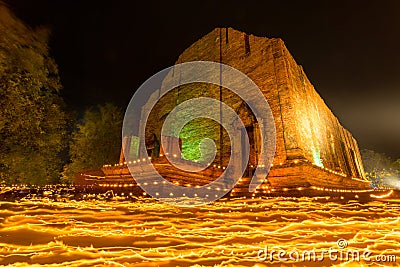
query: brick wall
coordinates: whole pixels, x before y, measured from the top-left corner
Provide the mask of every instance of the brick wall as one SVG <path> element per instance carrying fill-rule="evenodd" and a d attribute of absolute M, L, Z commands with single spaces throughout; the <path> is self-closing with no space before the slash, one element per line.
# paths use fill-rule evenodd
<path fill-rule="evenodd" d="M 314 176 L 326 177 L 325 169 L 331 171 L 329 177 L 338 173 L 343 174 L 339 177 L 365 177 L 361 159 L 357 143 L 349 131 L 342 127 L 338 120 L 324 102 L 308 79 L 302 67 L 297 64 L 281 39 L 275 38 L 256 37 L 230 28 L 217 28 L 193 44 L 180 55 L 176 63 L 200 60 L 219 62 L 222 58 L 222 63 L 232 66 L 249 76 L 258 86 L 268 101 L 274 117 L 276 132 L 276 152 L 273 166 L 279 166 L 279 172 L 271 170 L 270 177 L 277 173 L 281 176 L 285 171 L 284 167 L 300 160 L 318 168 L 312 171 Z M 146 139 L 159 138 L 163 120 L 175 106 L 190 98 L 204 96 L 219 99 L 219 86 L 207 84 L 190 84 L 178 88 L 166 94 L 157 104 L 150 114 L 149 122 L 146 128 Z M 217 123 L 204 119 L 199 119 L 190 123 L 181 134 L 183 150 L 189 142 L 197 142 L 206 137 L 214 139 L 217 149 L 216 163 L 226 165 L 229 159 L 229 147 L 230 141 L 227 134 L 223 133 L 221 142 L 219 133 L 220 129 Z M 223 101 L 235 110 L 244 123 L 246 127 L 253 128 L 251 133 L 257 133 L 256 121 L 252 113 L 239 97 L 223 87 Z M 251 149 L 251 157 L 250 164 L 257 164 L 256 152 L 259 148 L 253 145 Z M 175 68 L 168 76 L 172 77 L 179 75 L 179 69 Z M 286 173 L 290 176 L 292 168 L 287 168 Z M 223 162 L 218 162 L 221 154 Z M 311 170 L 306 168 L 300 168 L 305 171 Z M 300 177 L 298 169 L 295 174 Z"/>

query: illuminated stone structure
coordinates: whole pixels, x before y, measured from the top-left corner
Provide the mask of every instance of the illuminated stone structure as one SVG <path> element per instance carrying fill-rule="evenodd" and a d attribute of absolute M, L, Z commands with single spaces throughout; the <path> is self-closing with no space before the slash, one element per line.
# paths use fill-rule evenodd
<path fill-rule="evenodd" d="M 242 71 L 255 82 L 266 98 L 272 110 L 276 129 L 276 153 L 270 173 L 261 188 L 271 186 L 276 188 L 299 187 L 368 188 L 357 143 L 351 133 L 342 126 L 324 102 L 308 79 L 302 67 L 296 63 L 282 40 L 278 38 L 268 38 L 251 35 L 229 28 L 217 28 L 193 44 L 179 56 L 177 63 L 202 60 L 207 61 L 221 62 Z M 174 107 L 188 99 L 202 96 L 220 99 L 234 109 L 245 124 L 251 143 L 250 158 L 245 176 L 250 177 L 255 166 L 264 164 L 257 157 L 260 147 L 257 121 L 248 107 L 240 98 L 229 90 L 208 84 L 190 84 L 178 88 L 166 94 L 157 104 L 150 114 L 149 123 L 146 127 L 146 143 L 149 155 L 138 155 L 138 157 L 151 156 L 154 163 L 161 161 L 160 155 L 169 151 L 160 151 L 160 133 L 162 124 L 165 118 Z M 217 155 L 213 164 L 225 167 L 230 158 L 229 138 L 216 122 L 205 119 L 196 119 L 185 126 L 179 137 L 181 140 L 182 158 L 189 161 L 197 161 L 200 156 L 198 147 L 199 141 L 207 137 L 214 140 L 217 148 Z M 235 192 L 245 191 L 250 178 L 243 177 Z M 131 147 L 137 147 L 137 140 L 130 143 L 131 137 L 126 137 L 123 143 Z M 181 178 L 183 183 L 190 182 L 190 175 Z M 179 75 L 179 70 L 175 70 L 169 75 Z M 176 151 L 178 148 L 167 148 Z M 131 149 L 130 153 L 138 153 Z M 122 156 L 121 164 L 125 161 Z"/>

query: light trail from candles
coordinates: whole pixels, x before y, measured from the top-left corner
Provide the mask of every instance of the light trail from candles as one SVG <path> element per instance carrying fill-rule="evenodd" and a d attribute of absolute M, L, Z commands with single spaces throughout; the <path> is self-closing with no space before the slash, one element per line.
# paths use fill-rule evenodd
<path fill-rule="evenodd" d="M 313 249 L 317 252 L 335 247 L 338 239 L 342 238 L 348 241 L 348 247 L 354 249 L 367 249 L 374 255 L 393 255 L 399 258 L 400 230 L 400 203 L 396 202 L 375 201 L 366 203 L 352 201 L 341 203 L 318 198 L 297 198 L 280 197 L 276 198 L 220 200 L 214 203 L 199 207 L 184 208 L 168 205 L 149 198 L 130 200 L 81 200 L 55 201 L 44 198 L 38 199 L 23 199 L 12 202 L 0 202 L 0 265 L 25 266 L 35 264 L 53 266 L 145 266 L 265 266 L 286 264 L 292 266 L 352 266 L 350 262 L 330 262 L 328 258 L 322 262 L 261 262 L 257 256 L 257 252 L 267 246 L 289 251 L 295 249 L 300 251 Z M 364 265 L 379 266 L 372 262 Z"/>

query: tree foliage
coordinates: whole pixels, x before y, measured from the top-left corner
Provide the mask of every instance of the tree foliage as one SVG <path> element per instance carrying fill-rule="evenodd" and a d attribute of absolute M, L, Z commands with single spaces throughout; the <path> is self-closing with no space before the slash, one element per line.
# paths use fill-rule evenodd
<path fill-rule="evenodd" d="M 72 135 L 72 141 L 70 145 L 70 154 L 71 162 L 65 166 L 63 174 L 63 179 L 68 182 L 72 182 L 76 173 L 83 170 L 103 167 L 101 165 L 117 162 L 119 158 L 121 147 L 121 136 L 123 117 L 123 113 L 119 107 L 109 103 L 104 105 L 100 105 L 96 108 L 89 108 L 84 115 L 83 122 L 78 124 L 76 130 Z"/>
<path fill-rule="evenodd" d="M 361 149 L 361 154 L 364 166 L 365 171 L 367 172 L 371 172 L 379 170 L 395 168 L 396 164 L 394 160 L 382 153 L 379 153 L 372 150 L 364 149 L 362 151 Z"/>
<path fill-rule="evenodd" d="M 0 2 L 0 133 L 0 180 L 10 183 L 44 184 L 58 182 L 62 165 L 60 153 L 65 146 L 65 115 L 62 108 L 63 102 L 59 95 L 61 87 L 56 64 L 49 54 L 49 49 L 47 45 L 50 32 L 44 28 L 33 30 L 27 27 L 12 14 L 5 5 Z"/>
<path fill-rule="evenodd" d="M 394 160 L 382 153 L 380 153 L 370 150 L 364 149 L 361 150 L 361 154 L 365 171 L 367 176 L 371 180 L 373 187 L 393 187 L 394 181 L 397 180 L 400 175 L 400 159 Z"/>

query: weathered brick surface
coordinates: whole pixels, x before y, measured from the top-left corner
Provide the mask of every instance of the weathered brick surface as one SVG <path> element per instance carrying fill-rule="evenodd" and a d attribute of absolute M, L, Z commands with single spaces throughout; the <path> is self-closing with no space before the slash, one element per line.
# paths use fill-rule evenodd
<path fill-rule="evenodd" d="M 324 102 L 308 79 L 302 67 L 297 64 L 281 39 L 275 38 L 256 37 L 230 28 L 217 28 L 183 51 L 176 63 L 195 61 L 208 61 L 221 62 L 237 69 L 244 73 L 254 81 L 260 89 L 270 105 L 275 122 L 276 134 L 276 151 L 272 169 L 269 175 L 270 183 L 280 187 L 313 184 L 340 187 L 368 187 L 365 183 L 359 183 L 350 177 L 364 178 L 365 176 L 357 143 L 349 131 L 342 127 L 338 120 Z M 159 142 L 162 123 L 174 107 L 188 99 L 204 96 L 219 99 L 219 86 L 207 84 L 190 84 L 178 88 L 166 94 L 157 104 L 150 114 L 149 122 L 146 126 L 146 139 L 151 143 Z M 223 166 L 228 164 L 230 156 L 230 140 L 225 132 L 220 143 L 220 128 L 217 123 L 204 119 L 197 119 L 189 124 L 181 134 L 183 149 L 191 142 L 197 142 L 206 137 L 214 139 L 217 149 L 216 163 Z M 242 99 L 223 87 L 223 101 L 236 111 L 246 127 L 254 127 L 250 134 L 252 143 L 250 165 L 264 164 L 257 161 L 257 152 L 260 146 L 254 144 L 257 137 L 257 121 Z M 166 84 L 170 78 L 179 76 L 179 68 L 175 68 L 165 80 Z"/>

